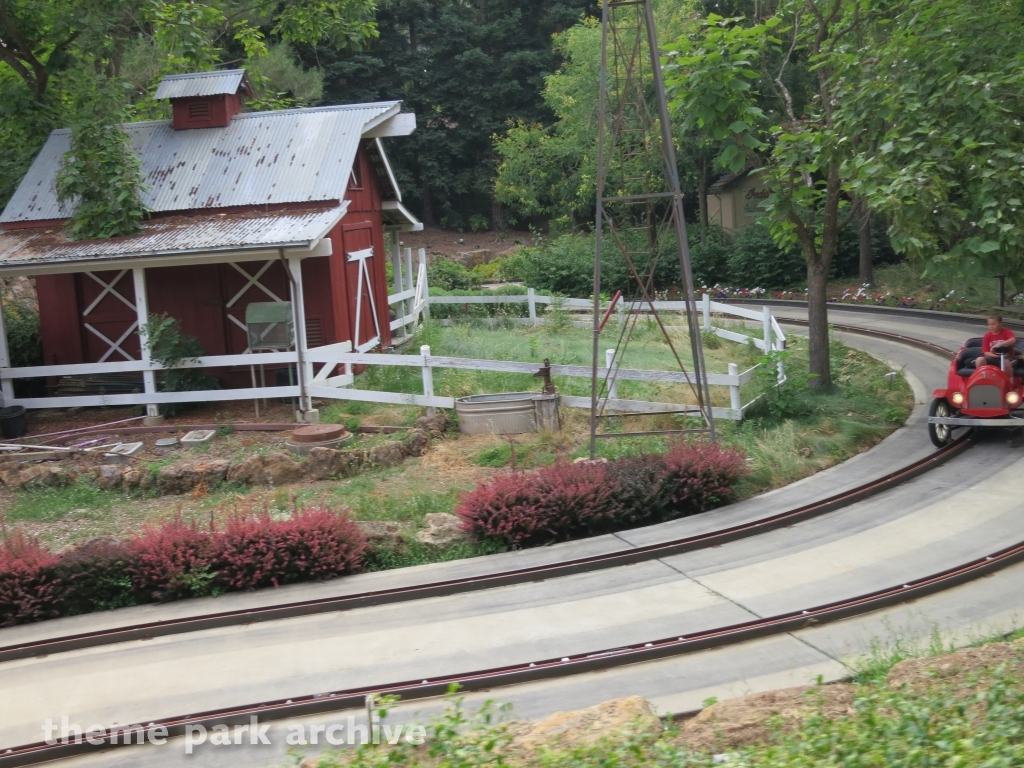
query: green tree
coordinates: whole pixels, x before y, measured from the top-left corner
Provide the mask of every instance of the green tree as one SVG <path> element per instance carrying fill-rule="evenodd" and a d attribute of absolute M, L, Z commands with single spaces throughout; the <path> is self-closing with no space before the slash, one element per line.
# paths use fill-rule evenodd
<path fill-rule="evenodd" d="M 997 0 L 981 0 L 968 4 L 946 0 L 911 0 L 897 12 L 869 58 L 849 45 L 837 52 L 836 97 L 840 104 L 838 127 L 844 135 L 861 137 L 850 165 L 849 189 L 867 198 L 872 208 L 888 217 L 893 247 L 930 266 L 941 265 L 963 268 L 973 265 L 1011 276 L 1017 286 L 1024 285 L 1024 53 L 1024 4 Z"/>
<path fill-rule="evenodd" d="M 0 117 L 0 145 L 5 149 L 0 160 L 0 205 L 4 205 L 52 128 L 71 124 L 75 149 L 65 187 L 66 199 L 88 203 L 81 222 L 76 215 L 75 234 L 131 231 L 137 224 L 128 190 L 134 172 L 122 131 L 96 123 L 96 103 L 104 103 L 107 114 L 123 120 L 165 116 L 168 107 L 154 102 L 150 95 L 161 76 L 177 72 L 206 70 L 225 62 L 246 67 L 257 88 L 257 99 L 250 106 L 266 109 L 295 105 L 301 98 L 318 98 L 317 77 L 308 77 L 291 56 L 291 46 L 321 44 L 337 48 L 357 48 L 376 35 L 373 0 L 214 0 L 202 3 L 183 0 L 0 0 Z M 107 218 L 103 227 L 82 224 L 86 218 L 95 223 L 98 218 Z M 94 202 L 83 200 L 82 194 L 100 194 Z M 107 185 L 96 175 L 110 173 Z"/>
<path fill-rule="evenodd" d="M 551 112 L 540 97 L 546 75 L 558 68 L 559 52 L 552 49 L 552 37 L 595 9 L 593 0 L 480 0 L 472 4 L 443 0 L 395 0 L 380 9 L 377 18 L 380 37 L 363 51 L 339 53 L 321 48 L 302 53 L 307 63 L 317 60 L 325 67 L 324 99 L 339 103 L 398 98 L 419 117 L 416 133 L 389 149 L 395 169 L 415 211 L 427 222 L 463 228 L 473 215 L 488 217 L 493 228 L 501 228 L 503 212 L 492 191 L 496 157 L 491 137 L 519 120 L 526 125 L 551 122 Z"/>

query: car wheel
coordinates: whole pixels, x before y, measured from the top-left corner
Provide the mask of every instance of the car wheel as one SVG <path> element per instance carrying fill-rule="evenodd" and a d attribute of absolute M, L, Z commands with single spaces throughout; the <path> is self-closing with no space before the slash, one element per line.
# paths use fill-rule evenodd
<path fill-rule="evenodd" d="M 928 430 L 931 441 L 935 446 L 941 448 L 952 442 L 952 427 L 948 425 L 929 423 Z M 931 404 L 929 410 L 929 416 L 942 417 L 948 417 L 952 415 L 952 411 L 949 405 L 945 399 L 934 399 Z"/>

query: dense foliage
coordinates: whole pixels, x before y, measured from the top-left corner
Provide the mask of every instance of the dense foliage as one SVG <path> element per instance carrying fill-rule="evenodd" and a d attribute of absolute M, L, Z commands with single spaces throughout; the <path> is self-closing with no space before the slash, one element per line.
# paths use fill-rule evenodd
<path fill-rule="evenodd" d="M 425 222 L 455 228 L 478 226 L 481 221 L 499 229 L 503 227 L 501 207 L 492 205 L 495 158 L 491 137 L 504 131 L 509 122 L 550 122 L 551 113 L 540 97 L 545 76 L 557 68 L 560 54 L 552 49 L 551 35 L 573 25 L 582 15 L 595 12 L 593 0 L 485 0 L 470 4 L 441 0 L 398 0 L 381 6 L 377 15 L 379 38 L 363 51 L 340 53 L 320 47 L 302 54 L 308 64 L 318 63 L 324 69 L 324 101 L 328 103 L 402 99 L 405 108 L 418 114 L 417 132 L 387 146 L 408 201 Z"/>
<path fill-rule="evenodd" d="M 347 514 L 322 507 L 297 509 L 291 517 L 277 520 L 264 512 L 244 512 L 234 517 L 221 529 L 205 529 L 177 518 L 126 541 L 99 539 L 60 555 L 50 553 L 34 541 L 14 532 L 0 541 L 0 627 L 142 603 L 158 602 L 328 578 L 359 570 L 366 545 L 365 536 Z"/>
<path fill-rule="evenodd" d="M 216 0 L 202 4 L 184 0 L 70 0 L 30 0 L 2 4 L 0 15 L 0 161 L 0 206 L 4 206 L 53 127 L 72 127 L 72 150 L 65 159 L 57 191 L 74 218 L 68 234 L 76 239 L 134 233 L 145 213 L 140 198 L 139 164 L 119 123 L 128 120 L 170 116 L 166 104 L 154 102 L 151 95 L 162 75 L 211 69 L 227 62 L 247 68 L 257 96 L 249 105 L 261 109 L 286 107 L 320 98 L 319 73 L 305 71 L 294 59 L 293 46 L 323 43 L 337 49 L 360 47 L 375 35 L 374 0 L 255 0 Z"/>
<path fill-rule="evenodd" d="M 466 530 L 481 539 L 495 539 L 514 547 L 532 546 L 598 534 L 704 512 L 733 499 L 733 485 L 747 474 L 745 458 L 737 451 L 712 444 L 677 443 L 665 454 L 647 454 L 604 463 L 560 463 L 531 472 L 500 475 L 465 495 L 458 510 Z"/>

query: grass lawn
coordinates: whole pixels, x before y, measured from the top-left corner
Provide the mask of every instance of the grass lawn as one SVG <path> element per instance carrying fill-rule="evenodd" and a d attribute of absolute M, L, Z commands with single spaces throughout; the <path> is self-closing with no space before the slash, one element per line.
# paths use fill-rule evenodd
<path fill-rule="evenodd" d="M 274 514 L 286 514 L 296 505 L 323 503 L 348 507 L 357 520 L 394 520 L 403 524 L 408 544 L 401 553 L 388 553 L 370 561 L 371 568 L 385 568 L 487 553 L 493 549 L 465 543 L 440 552 L 417 543 L 413 535 L 427 513 L 453 511 L 459 495 L 497 472 L 535 467 L 588 454 L 589 416 L 585 410 L 563 408 L 561 433 L 535 433 L 508 437 L 452 435 L 435 443 L 424 457 L 408 459 L 398 467 L 374 470 L 347 480 L 302 483 L 272 490 L 223 485 L 198 496 L 158 497 L 143 492 L 101 491 L 82 482 L 67 488 L 0 492 L 0 507 L 8 523 L 20 524 L 55 550 L 94 535 L 120 536 L 141 529 L 146 523 L 181 515 L 208 523 L 245 508 L 267 509 Z M 913 403 L 905 381 L 885 382 L 886 366 L 835 341 L 832 352 L 835 387 L 829 393 L 808 389 L 795 391 L 790 415 L 755 412 L 743 423 L 717 422 L 721 442 L 746 451 L 752 472 L 739 491 L 744 498 L 789 483 L 841 461 L 872 446 L 903 422 Z M 539 362 L 546 356 L 559 363 L 584 364 L 589 360 L 589 334 L 583 330 L 516 327 L 493 330 L 470 324 L 445 327 L 428 326 L 412 344 L 429 343 L 435 354 Z M 483 392 L 539 390 L 539 381 L 531 375 L 442 370 L 435 371 L 435 392 L 455 396 Z M 352 402 L 320 403 L 322 420 L 338 423 L 410 425 L 422 412 L 421 408 Z M 673 369 L 673 356 L 657 330 L 642 325 L 636 332 L 624 360 L 629 367 Z M 420 393 L 420 370 L 383 366 L 369 369 L 359 380 L 359 387 Z M 599 455 L 609 457 L 666 450 L 666 438 L 650 436 L 600 440 Z M 614 417 L 603 422 L 605 431 L 631 431 L 678 428 L 682 423 L 676 415 Z M 722 372 L 730 360 L 747 369 L 761 356 L 751 346 L 724 342 L 708 353 L 708 368 Z M 620 397 L 653 400 L 688 394 L 683 387 L 621 381 Z M 235 432 L 210 450 L 220 456 L 281 448 L 272 444 L 247 445 L 251 438 Z M 806 340 L 794 336 L 786 366 L 792 381 L 799 383 L 807 369 Z M 559 392 L 586 395 L 590 384 L 586 380 L 555 377 Z M 726 387 L 712 388 L 714 402 L 729 402 Z M 758 384 L 752 381 L 742 391 L 745 403 L 756 395 Z M 602 346 L 614 346 L 614 328 L 602 336 Z M 360 436 L 361 444 L 370 445 L 386 436 Z"/>

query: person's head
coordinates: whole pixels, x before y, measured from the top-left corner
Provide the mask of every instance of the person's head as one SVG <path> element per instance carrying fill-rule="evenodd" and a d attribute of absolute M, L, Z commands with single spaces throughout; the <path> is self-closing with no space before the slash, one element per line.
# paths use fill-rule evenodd
<path fill-rule="evenodd" d="M 987 321 L 988 330 L 993 333 L 999 333 L 1002 329 L 1002 316 L 996 313 L 993 313 L 988 316 Z"/>

